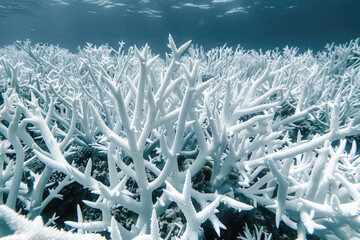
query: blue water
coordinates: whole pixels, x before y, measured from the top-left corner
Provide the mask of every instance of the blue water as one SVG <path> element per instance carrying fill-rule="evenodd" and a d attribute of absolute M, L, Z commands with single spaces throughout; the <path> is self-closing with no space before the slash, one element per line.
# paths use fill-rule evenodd
<path fill-rule="evenodd" d="M 282 48 L 287 45 L 299 47 L 301 52 L 310 48 L 316 51 L 321 50 L 327 42 L 344 43 L 352 39 L 360 37 L 360 0 L 215 0 L 190 0 L 184 1 L 168 0 L 22 0 L 0 0 L 0 47 L 11 44 L 15 41 L 29 39 L 34 43 L 40 42 L 60 45 L 73 51 L 89 42 L 97 45 L 107 43 L 116 48 L 119 41 L 125 41 L 128 46 L 135 44 L 142 45 L 148 42 L 154 52 L 161 53 L 167 50 L 167 37 L 170 32 L 176 41 L 180 44 L 192 38 L 193 43 L 203 45 L 207 49 L 226 43 L 232 46 L 240 44 L 247 49 L 272 49 L 276 47 Z"/>

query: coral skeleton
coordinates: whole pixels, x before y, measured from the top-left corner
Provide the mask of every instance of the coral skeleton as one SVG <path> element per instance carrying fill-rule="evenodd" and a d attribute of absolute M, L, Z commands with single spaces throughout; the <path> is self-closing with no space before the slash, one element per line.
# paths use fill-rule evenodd
<path fill-rule="evenodd" d="M 0 205 L 0 218 L 5 222 L 0 225 L 3 230 L 8 227 L 12 234 L 7 236 L 1 237 L 1 239 L 6 240 L 30 240 L 47 239 L 51 239 L 55 240 L 57 239 L 61 240 L 65 239 L 88 240 L 104 240 L 104 238 L 98 234 L 84 234 L 62 231 L 64 230 L 59 230 L 53 227 L 46 227 L 43 222 L 41 216 L 37 216 L 34 220 L 29 220 L 24 216 L 16 213 L 16 212 L 5 205 Z"/>
<path fill-rule="evenodd" d="M 360 160 L 357 148 L 360 131 L 360 52 L 359 39 L 343 45 L 327 45 L 324 51 L 314 54 L 310 50 L 300 54 L 296 48 L 259 52 L 223 46 L 206 51 L 187 42 L 178 47 L 169 34 L 170 53 L 163 59 L 152 53 L 149 46 L 124 48 L 123 42 L 117 50 L 106 45 L 96 46 L 89 44 L 75 54 L 53 45 L 32 44 L 28 41 L 19 41 L 14 45 L 0 49 L 0 88 L 2 93 L 0 112 L 0 219 L 10 229 L 8 234 L 0 232 L 0 239 L 205 239 L 204 225 L 209 222 L 219 238 L 227 228 L 220 213 L 225 206 L 243 214 L 261 206 L 268 210 L 277 228 L 286 225 L 296 233 L 298 239 L 305 239 L 311 235 L 324 239 L 360 239 Z M 85 194 L 77 209 L 77 221 L 67 216 L 44 223 L 42 219 L 57 212 L 49 212 L 54 201 L 69 201 L 67 189 L 74 185 Z M 264 234 L 268 240 L 274 235 L 266 226 L 246 226 L 243 232 L 233 234 L 241 239 L 253 239 L 250 229 L 254 229 L 258 240 Z M 65 224 L 68 231 L 56 229 Z M 86 148 L 92 153 L 86 155 Z"/>

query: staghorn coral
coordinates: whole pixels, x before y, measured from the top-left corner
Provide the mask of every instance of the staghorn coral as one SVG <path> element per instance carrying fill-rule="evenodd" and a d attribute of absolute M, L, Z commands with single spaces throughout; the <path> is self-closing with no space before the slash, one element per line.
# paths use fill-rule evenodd
<path fill-rule="evenodd" d="M 169 35 L 169 47 L 171 51 L 164 60 L 152 54 L 147 44 L 141 50 L 136 47 L 113 49 L 105 45 L 97 47 L 90 44 L 76 54 L 52 45 L 31 45 L 29 41 L 19 42 L 14 46 L 0 50 L 0 76 L 3 102 L 0 108 L 0 132 L 2 136 L 0 147 L 0 202 L 12 209 L 22 209 L 28 224 L 42 214 L 53 199 L 62 197 L 61 191 L 75 181 L 93 193 L 91 199 L 83 199 L 83 204 L 98 211 L 100 218 L 84 221 L 83 215 L 88 213 L 78 208 L 78 222 L 68 218 L 64 223 L 80 232 L 109 232 L 112 239 L 129 239 L 142 237 L 193 239 L 201 237 L 200 225 L 209 219 L 218 236 L 226 227 L 216 215 L 221 202 L 238 210 L 249 210 L 260 205 L 274 213 L 274 222 L 277 227 L 283 222 L 295 231 L 301 240 L 312 234 L 325 239 L 346 239 L 359 237 L 360 232 L 359 164 L 355 140 L 350 150 L 344 138 L 355 138 L 360 132 L 359 97 L 360 91 L 360 70 L 356 53 L 360 51 L 358 39 L 346 45 L 333 46 L 316 55 L 309 51 L 299 55 L 294 47 L 262 53 L 236 48 L 219 47 L 206 52 L 201 48 L 190 47 L 190 41 L 178 47 Z M 173 207 L 175 202 L 184 216 L 169 221 L 163 233 L 156 219 Z M 83 147 L 103 155 L 100 163 L 91 153 L 82 158 L 75 156 Z M 126 222 L 119 215 L 125 212 L 131 220 Z M 42 161 L 43 167 L 33 167 L 37 161 Z"/>
<path fill-rule="evenodd" d="M 7 228 L 9 228 L 10 235 L 1 237 L 2 240 L 9 240 L 13 239 L 22 240 L 33 240 L 52 239 L 54 240 L 59 239 L 64 240 L 62 239 L 90 240 L 103 240 L 106 239 L 97 234 L 84 234 L 68 232 L 51 227 L 46 227 L 43 222 L 41 216 L 36 217 L 34 220 L 30 220 L 21 215 L 17 213 L 13 210 L 4 205 L 0 205 L 0 217 L 2 224 L 0 225 L 3 232 Z"/>

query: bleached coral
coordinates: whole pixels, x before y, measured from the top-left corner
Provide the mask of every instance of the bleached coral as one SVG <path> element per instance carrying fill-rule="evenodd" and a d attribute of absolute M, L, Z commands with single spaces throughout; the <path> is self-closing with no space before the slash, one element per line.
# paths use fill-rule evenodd
<path fill-rule="evenodd" d="M 9 231 L 11 235 L 4 236 L 0 236 L 0 239 L 5 240 L 39 240 L 43 239 L 64 240 L 69 240 L 73 239 L 80 240 L 102 240 L 106 239 L 98 234 L 84 234 L 68 232 L 51 227 L 46 227 L 43 222 L 41 216 L 36 217 L 34 220 L 30 220 L 21 215 L 17 213 L 13 210 L 4 205 L 0 205 L 0 218 L 2 223 L 0 225 L 3 232 L 6 228 L 10 228 Z"/>
<path fill-rule="evenodd" d="M 262 53 L 222 47 L 205 52 L 202 48 L 190 47 L 190 41 L 178 47 L 169 35 L 170 52 L 164 60 L 152 54 L 148 44 L 142 48 L 130 47 L 126 53 L 122 42 L 119 49 L 89 44 L 75 55 L 56 46 L 32 45 L 27 41 L 0 50 L 0 76 L 3 101 L 0 110 L 0 131 L 3 140 L 0 145 L 0 200 L 10 208 L 21 207 L 29 220 L 23 220 L 30 225 L 54 198 L 61 198 L 61 190 L 75 181 L 92 192 L 97 199 L 83 199 L 84 204 L 99 211 L 102 217 L 93 221 L 82 221 L 82 211 L 78 211 L 78 222 L 70 221 L 65 222 L 79 231 L 98 232 L 109 231 L 113 239 L 127 239 L 147 237 L 165 238 L 169 233 L 184 239 L 197 238 L 201 223 L 210 220 L 218 236 L 221 228 L 226 228 L 217 217 L 217 208 L 220 202 L 239 210 L 248 210 L 261 204 L 274 213 L 276 226 L 282 221 L 297 232 L 299 239 L 306 238 L 306 234 L 315 234 L 323 238 L 349 239 L 360 235 L 359 214 L 359 160 L 354 140 L 350 153 L 346 152 L 346 140 L 337 141 L 360 133 L 359 101 L 360 89 L 359 40 L 340 46 L 327 46 L 327 50 L 316 55 L 309 51 L 299 55 L 294 47 Z M 106 169 L 101 180 L 94 175 L 94 159 L 89 158 L 82 168 L 69 161 L 79 147 L 87 147 L 106 155 Z M 171 207 L 172 202 L 176 203 L 186 218 L 171 226 L 178 231 L 162 232 L 155 219 Z M 117 220 L 113 210 L 120 207 L 129 210 L 136 216 L 133 224 L 127 226 Z M 50 180 L 56 171 L 67 176 L 54 185 Z M 241 193 L 253 206 L 239 202 Z M 43 168 L 31 168 L 38 160 L 44 164 Z"/>

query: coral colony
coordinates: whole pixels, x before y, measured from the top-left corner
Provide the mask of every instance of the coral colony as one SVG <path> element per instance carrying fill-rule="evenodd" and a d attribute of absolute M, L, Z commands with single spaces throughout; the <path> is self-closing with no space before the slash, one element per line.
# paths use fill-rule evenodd
<path fill-rule="evenodd" d="M 152 54 L 147 44 L 139 50 L 136 46 L 125 50 L 122 42 L 117 50 L 105 45 L 98 47 L 89 44 L 75 55 L 54 45 L 32 45 L 27 41 L 0 49 L 0 77 L 2 94 L 0 112 L 0 202 L 0 239 L 196 239 L 205 237 L 204 225 L 210 226 L 219 237 L 226 228 L 222 209 L 232 209 L 234 216 L 261 208 L 266 210 L 275 227 L 285 226 L 300 239 L 312 238 L 329 239 L 360 239 L 360 163 L 356 142 L 360 133 L 360 49 L 358 40 L 339 46 L 327 45 L 324 51 L 314 54 L 310 51 L 299 54 L 296 48 L 260 52 L 222 46 L 206 52 L 202 47 L 190 46 L 190 40 L 178 48 L 170 35 L 168 47 L 171 51 L 164 60 Z M 74 217 L 58 216 L 53 201 L 69 201 L 69 187 L 75 184 L 80 200 Z M 236 235 L 240 239 L 271 239 L 271 229 L 247 222 Z"/>

